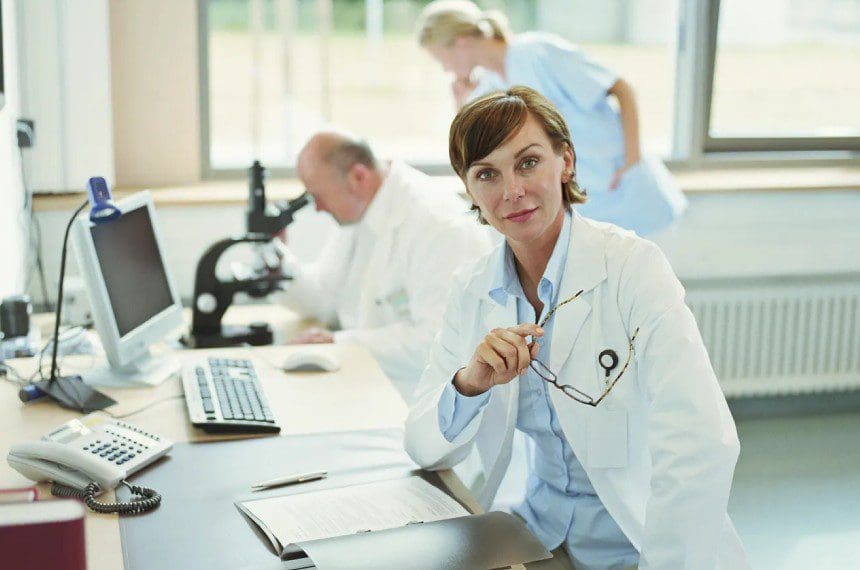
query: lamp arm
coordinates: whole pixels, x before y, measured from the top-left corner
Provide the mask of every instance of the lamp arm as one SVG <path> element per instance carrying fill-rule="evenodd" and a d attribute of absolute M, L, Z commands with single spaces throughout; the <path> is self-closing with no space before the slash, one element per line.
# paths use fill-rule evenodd
<path fill-rule="evenodd" d="M 59 277 L 58 292 L 56 303 L 56 310 L 54 328 L 52 357 L 50 378 L 51 382 L 57 378 L 57 360 L 59 340 L 59 333 L 63 296 L 63 288 L 66 265 L 68 239 L 71 227 L 73 223 L 78 216 L 86 207 L 89 203 L 89 200 L 85 200 L 77 209 L 73 214 L 66 227 L 63 243 L 61 257 L 61 264 Z"/>

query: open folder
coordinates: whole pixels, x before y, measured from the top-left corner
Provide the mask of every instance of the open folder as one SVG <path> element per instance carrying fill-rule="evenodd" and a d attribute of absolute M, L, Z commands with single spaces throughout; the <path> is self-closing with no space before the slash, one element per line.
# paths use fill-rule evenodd
<path fill-rule="evenodd" d="M 417 569 L 496 568 L 548 558 L 550 554 L 529 532 L 520 520 L 500 512 L 472 516 L 455 500 L 417 476 L 270 498 L 237 502 L 237 507 L 260 528 L 288 569 L 316 567 L 322 569 L 344 568 L 357 569 L 412 568 Z"/>

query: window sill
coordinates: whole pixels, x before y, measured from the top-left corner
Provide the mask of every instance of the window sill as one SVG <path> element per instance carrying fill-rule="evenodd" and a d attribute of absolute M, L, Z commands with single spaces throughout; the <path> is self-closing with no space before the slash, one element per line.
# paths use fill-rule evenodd
<path fill-rule="evenodd" d="M 158 207 L 219 206 L 235 206 L 247 203 L 248 197 L 247 182 L 239 180 L 210 181 L 166 187 L 146 188 L 152 192 L 154 204 Z M 65 193 L 45 193 L 34 196 L 34 210 L 39 211 L 64 210 L 72 209 L 80 204 L 84 196 L 84 191 Z M 296 179 L 275 179 L 266 181 L 266 201 L 276 201 L 294 198 L 303 192 L 303 185 Z M 115 200 L 124 198 L 145 188 L 117 188 L 112 191 Z"/>
<path fill-rule="evenodd" d="M 860 167 L 841 167 L 788 168 L 714 168 L 674 172 L 674 176 L 685 192 L 691 194 L 721 192 L 733 192 L 851 190 L 860 189 Z M 150 189 L 157 207 L 217 206 L 235 206 L 245 204 L 249 194 L 243 180 L 228 181 L 207 181 L 193 184 Z M 34 198 L 34 209 L 38 211 L 70 210 L 77 206 L 82 199 L 83 192 L 57 194 L 37 194 Z M 274 201 L 294 198 L 303 191 L 303 185 L 296 179 L 274 179 L 266 182 L 267 199 Z M 142 189 L 139 188 L 121 188 L 114 191 L 115 198 L 120 199 Z M 445 175 L 445 185 L 459 184 L 455 177 Z"/>
<path fill-rule="evenodd" d="M 796 191 L 835 190 L 853 190 L 860 189 L 860 166 L 827 166 L 829 167 L 739 168 L 707 168 L 691 170 L 681 170 L 673 173 L 685 193 L 753 191 Z"/>

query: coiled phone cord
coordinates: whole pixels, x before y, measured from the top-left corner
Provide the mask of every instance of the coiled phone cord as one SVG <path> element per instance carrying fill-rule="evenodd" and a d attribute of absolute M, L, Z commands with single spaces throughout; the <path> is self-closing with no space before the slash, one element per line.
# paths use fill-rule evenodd
<path fill-rule="evenodd" d="M 150 488 L 129 484 L 124 480 L 120 482 L 127 487 L 136 497 L 129 502 L 103 503 L 97 501 L 94 497 L 99 490 L 98 484 L 89 483 L 83 491 L 55 483 L 53 483 L 51 490 L 52 494 L 59 497 L 71 497 L 83 500 L 91 510 L 101 513 L 112 513 L 136 515 L 155 509 L 160 505 L 162 497 L 158 492 Z"/>

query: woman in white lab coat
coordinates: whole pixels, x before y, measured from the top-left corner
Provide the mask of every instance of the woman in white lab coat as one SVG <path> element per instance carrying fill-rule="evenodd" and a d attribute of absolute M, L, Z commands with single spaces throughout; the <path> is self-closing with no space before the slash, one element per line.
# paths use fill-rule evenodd
<path fill-rule="evenodd" d="M 525 432 L 534 445 L 526 500 L 515 510 L 547 548 L 563 547 L 576 568 L 628 567 L 678 569 L 747 568 L 743 549 L 725 510 L 739 449 L 736 429 L 693 318 L 684 301 L 684 290 L 660 250 L 653 244 L 617 227 L 583 218 L 569 207 L 585 199 L 576 183 L 574 146 L 562 117 L 546 99 L 528 87 L 517 87 L 473 101 L 459 112 L 450 129 L 451 164 L 463 181 L 480 218 L 506 237 L 496 250 L 460 272 L 407 421 L 405 447 L 413 459 L 427 469 L 450 469 L 475 451 L 483 469 L 483 485 L 474 491 L 487 509 L 509 464 L 514 430 Z"/>
<path fill-rule="evenodd" d="M 446 69 L 455 75 L 453 90 L 458 106 L 490 91 L 516 85 L 531 86 L 549 99 L 563 115 L 577 143 L 578 182 L 588 193 L 589 201 L 577 208 L 582 215 L 601 221 L 607 221 L 644 235 L 652 234 L 666 227 L 685 210 L 687 202 L 674 180 L 658 157 L 641 154 L 638 111 L 633 89 L 629 83 L 585 54 L 575 46 L 552 34 L 535 32 L 512 35 L 504 15 L 496 11 L 481 11 L 473 2 L 440 0 L 428 5 L 421 16 L 418 28 L 419 43 Z M 610 102 L 610 95 L 617 100 L 617 109 Z"/>

